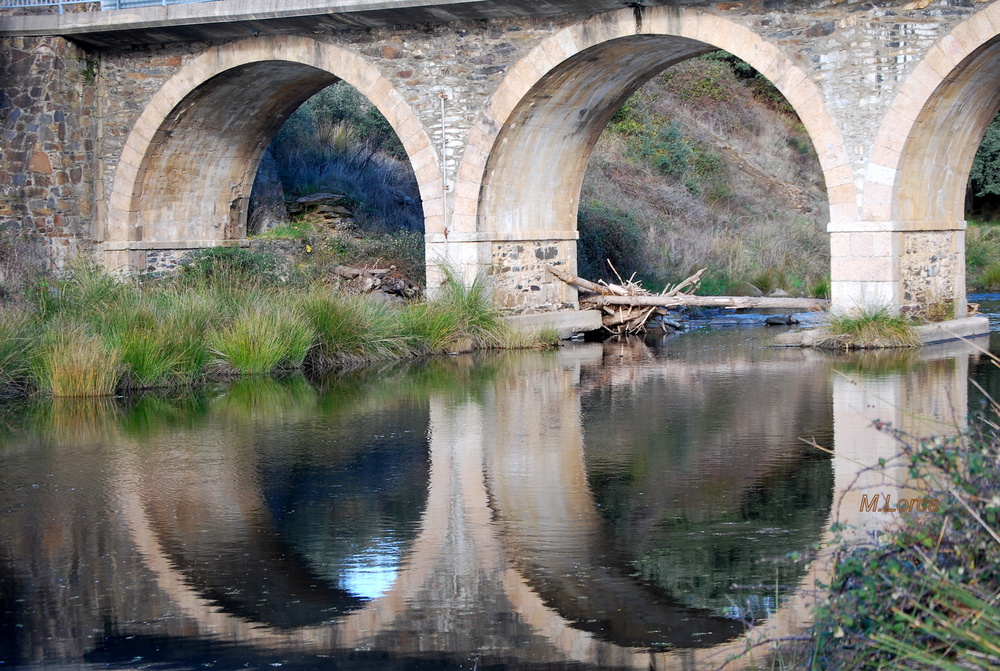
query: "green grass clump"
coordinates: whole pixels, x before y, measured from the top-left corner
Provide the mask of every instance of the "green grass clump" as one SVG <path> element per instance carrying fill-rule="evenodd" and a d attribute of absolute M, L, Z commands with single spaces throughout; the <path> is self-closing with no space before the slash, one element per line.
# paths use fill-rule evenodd
<path fill-rule="evenodd" d="M 31 315 L 22 310 L 9 309 L 0 311 L 0 396 L 22 391 L 26 387 L 31 370 L 31 353 L 37 330 L 35 322 Z"/>
<path fill-rule="evenodd" d="M 176 291 L 168 291 L 159 296 L 162 307 L 162 334 L 170 338 L 173 349 L 179 353 L 179 360 L 175 369 L 175 382 L 179 384 L 190 384 L 196 382 L 205 376 L 212 356 L 204 335 L 226 316 L 214 299 L 212 292 Z"/>
<path fill-rule="evenodd" d="M 473 349 L 473 344 L 470 338 L 464 336 L 460 316 L 457 310 L 435 303 L 419 303 L 409 307 L 400 313 L 400 331 L 413 349 L 423 355 L 469 351 Z"/>
<path fill-rule="evenodd" d="M 15 396 L 33 389 L 51 396 L 97 396 L 155 388 L 191 386 L 216 378 L 287 373 L 301 370 L 316 373 L 378 361 L 485 348 L 529 347 L 552 341 L 547 334 L 512 333 L 482 280 L 465 287 L 452 276 L 436 302 L 392 303 L 381 297 L 341 295 L 318 281 L 302 282 L 306 275 L 283 276 L 267 257 L 232 247 L 199 252 L 188 269 L 174 276 L 136 279 L 112 278 L 89 266 L 74 268 L 63 278 L 38 281 L 19 304 L 2 308 L 0 323 L 0 396 Z"/>
<path fill-rule="evenodd" d="M 1000 291 L 1000 262 L 993 263 L 981 269 L 975 280 L 975 285 L 984 290 L 992 292 Z"/>
<path fill-rule="evenodd" d="M 169 385 L 175 376 L 180 363 L 180 355 L 172 346 L 171 334 L 164 329 L 157 307 L 151 297 L 136 290 L 121 294 L 121 300 L 100 310 L 89 310 L 86 314 L 94 331 L 100 334 L 108 347 L 119 352 L 125 367 L 122 383 L 124 387 L 143 389 Z"/>
<path fill-rule="evenodd" d="M 282 224 L 274 227 L 257 237 L 268 239 L 309 239 L 315 232 L 312 224 L 308 219 L 300 217 L 293 220 L 286 224 Z"/>
<path fill-rule="evenodd" d="M 448 272 L 448 279 L 437 302 L 439 308 L 454 313 L 461 326 L 462 335 L 471 339 L 474 348 L 498 348 L 506 335 L 507 327 L 493 301 L 489 285 L 482 277 L 478 277 L 467 286 L 461 282 L 452 274 Z"/>
<path fill-rule="evenodd" d="M 55 397 L 108 396 L 114 394 L 123 369 L 120 350 L 106 346 L 100 337 L 92 333 L 85 325 L 75 322 L 51 326 L 43 335 L 32 362 L 33 377 L 40 388 Z"/>
<path fill-rule="evenodd" d="M 120 333 L 114 340 L 114 346 L 120 353 L 127 372 L 128 380 L 124 386 L 146 389 L 157 387 L 170 386 L 182 379 L 182 352 L 169 340 L 165 340 L 160 333 L 149 330 L 131 330 Z"/>
<path fill-rule="evenodd" d="M 919 346 L 921 342 L 911 323 L 904 318 L 892 315 L 887 308 L 862 309 L 861 311 L 832 316 L 829 323 L 829 335 L 815 344 L 816 347 L 824 349 L 839 349 L 843 350 L 912 347 Z"/>
<path fill-rule="evenodd" d="M 316 345 L 309 353 L 307 367 L 314 371 L 324 371 L 343 366 L 353 366 L 377 360 L 389 360 L 412 355 L 412 349 L 401 332 L 397 311 L 387 304 L 362 297 L 331 294 L 325 291 L 315 291 L 303 297 L 299 304 L 302 311 L 311 324 L 316 335 Z"/>
<path fill-rule="evenodd" d="M 239 375 L 267 375 L 280 369 L 287 370 L 300 368 L 314 340 L 315 332 L 306 317 L 298 310 L 292 307 L 267 305 L 263 300 L 246 305 L 232 321 L 208 334 L 208 346 L 216 356 L 215 364 L 221 371 L 235 373 Z"/>
<path fill-rule="evenodd" d="M 560 340 L 558 331 L 550 328 L 534 329 L 520 329 L 508 328 L 502 337 L 502 341 L 499 346 L 503 349 L 537 349 L 557 346 Z"/>

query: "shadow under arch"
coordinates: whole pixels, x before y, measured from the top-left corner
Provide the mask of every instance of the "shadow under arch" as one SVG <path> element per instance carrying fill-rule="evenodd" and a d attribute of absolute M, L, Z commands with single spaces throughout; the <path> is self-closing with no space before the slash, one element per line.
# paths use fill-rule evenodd
<path fill-rule="evenodd" d="M 578 197 L 589 156 L 601 132 L 624 100 L 655 74 L 682 60 L 720 48 L 731 52 L 757 69 L 776 86 L 797 112 L 817 150 L 827 186 L 832 220 L 856 218 L 856 199 L 847 153 L 817 85 L 775 46 L 742 26 L 695 8 L 653 7 L 642 10 L 623 9 L 596 16 L 562 30 L 541 43 L 510 70 L 472 131 L 459 169 L 453 230 L 484 235 L 532 232 L 535 239 L 575 239 Z"/>
<path fill-rule="evenodd" d="M 249 194 L 263 152 L 285 119 L 314 93 L 341 79 L 365 96 L 388 119 L 409 157 L 424 199 L 429 185 L 419 183 L 420 168 L 436 161 L 430 141 L 408 104 L 373 64 L 351 51 L 308 38 L 288 36 L 261 36 L 214 47 L 183 65 L 155 94 L 136 122 L 125 143 L 114 175 L 104 232 L 105 266 L 130 270 L 145 267 L 144 254 L 149 249 L 179 249 L 213 246 L 244 238 Z"/>

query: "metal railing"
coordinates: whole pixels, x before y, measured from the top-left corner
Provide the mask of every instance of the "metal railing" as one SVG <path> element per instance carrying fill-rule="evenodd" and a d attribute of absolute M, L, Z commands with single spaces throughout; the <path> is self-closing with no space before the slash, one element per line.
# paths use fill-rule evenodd
<path fill-rule="evenodd" d="M 181 4 L 189 4 L 216 1 L 214 0 L 101 0 L 101 10 L 126 9 L 153 6 L 163 6 Z"/>
<path fill-rule="evenodd" d="M 58 7 L 58 13 L 63 14 L 65 7 L 80 5 L 94 5 L 94 11 L 101 10 L 129 9 L 143 7 L 175 5 L 215 1 L 216 0 L 0 0 L 0 9 L 38 8 L 49 7 Z"/>

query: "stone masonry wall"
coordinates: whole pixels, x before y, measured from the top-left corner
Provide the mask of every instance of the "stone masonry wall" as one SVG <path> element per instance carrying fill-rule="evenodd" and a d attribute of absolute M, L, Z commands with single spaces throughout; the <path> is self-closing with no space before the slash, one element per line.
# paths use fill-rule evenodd
<path fill-rule="evenodd" d="M 964 232 L 935 231 L 931 232 L 912 232 L 903 234 L 902 252 L 900 260 L 900 275 L 902 279 L 902 312 L 937 321 L 955 316 L 956 298 L 961 297 L 961 304 L 964 305 L 965 285 L 964 258 L 958 251 L 960 244 L 959 236 L 964 236 Z"/>
<path fill-rule="evenodd" d="M 439 156 L 443 140 L 449 179 L 454 179 L 467 132 L 508 69 L 540 41 L 574 20 L 569 16 L 556 20 L 512 20 L 351 31 L 334 34 L 312 34 L 307 37 L 348 48 L 375 62 L 381 72 L 396 85 L 420 119 L 434 143 L 435 151 Z M 110 193 L 119 156 L 130 131 L 145 107 L 159 88 L 186 63 L 215 44 L 205 42 L 190 42 L 101 52 L 99 81 L 102 110 L 102 171 L 103 193 Z M 446 97 L 442 124 L 441 95 Z"/>
<path fill-rule="evenodd" d="M 549 265 L 559 267 L 571 274 L 576 275 L 576 240 L 555 240 L 551 241 L 522 241 L 493 243 L 492 285 L 498 302 L 503 306 L 515 312 L 524 310 L 537 311 L 577 308 L 575 290 L 550 274 L 545 267 Z"/>
<path fill-rule="evenodd" d="M 0 159 L 0 226 L 12 227 L 44 240 L 50 267 L 61 268 L 79 251 L 85 251 L 91 238 L 94 219 L 94 171 L 96 92 L 94 84 L 95 64 L 87 54 L 62 38 L 0 38 L 0 132 L 3 149 Z"/>
<path fill-rule="evenodd" d="M 968 3 L 937 3 L 921 8 L 894 3 L 877 6 L 833 4 L 790 10 L 734 1 L 700 8 L 744 26 L 780 48 L 812 78 L 821 89 L 851 158 L 854 182 L 859 194 L 877 128 L 900 86 L 927 49 L 948 30 L 983 5 Z M 403 95 L 425 127 L 439 156 L 443 149 L 449 186 L 453 184 L 469 130 L 508 70 L 549 35 L 586 17 L 568 15 L 554 18 L 498 20 L 310 34 L 310 38 L 338 44 L 369 58 Z M 108 193 L 120 147 L 142 109 L 159 86 L 187 60 L 213 46 L 208 43 L 191 42 L 107 52 L 101 54 L 101 98 L 104 105 L 103 193 Z"/>

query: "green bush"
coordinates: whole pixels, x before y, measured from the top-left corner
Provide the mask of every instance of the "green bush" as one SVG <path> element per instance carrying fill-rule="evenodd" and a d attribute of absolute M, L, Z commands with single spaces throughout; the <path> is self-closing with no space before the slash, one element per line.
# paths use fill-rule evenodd
<path fill-rule="evenodd" d="M 635 273 L 641 277 L 649 275 L 643 255 L 644 245 L 644 236 L 633 216 L 625 210 L 609 207 L 599 202 L 591 202 L 580 210 L 578 227 L 580 236 L 577 243 L 578 274 L 592 280 L 603 279 L 618 281 L 608 264 L 609 260 L 625 280 Z"/>
<path fill-rule="evenodd" d="M 645 111 L 641 109 L 639 97 L 634 96 L 625 101 L 613 115 L 608 128 L 608 132 L 628 137 L 641 135 L 647 132 L 648 125 L 645 118 L 647 115 Z"/>
<path fill-rule="evenodd" d="M 690 143 L 684 136 L 680 123 L 676 121 L 670 121 L 651 133 L 643 135 L 640 140 L 637 149 L 638 156 L 643 161 L 661 174 L 674 177 L 682 177 L 690 170 L 694 161 L 695 155 Z"/>
<path fill-rule="evenodd" d="M 839 548 L 827 602 L 818 607 L 811 633 L 814 642 L 810 668 L 886 669 L 891 668 L 949 669 L 1000 669 L 1000 607 L 996 596 L 1000 591 L 1000 497 L 996 496 L 1000 472 L 1000 433 L 997 429 L 997 407 L 995 402 L 986 413 L 973 417 L 967 430 L 952 437 L 916 438 L 877 421 L 875 426 L 895 437 L 901 447 L 910 478 L 907 489 L 937 503 L 932 513 L 901 515 L 896 526 L 883 534 L 874 546 Z"/>
<path fill-rule="evenodd" d="M 182 284 L 193 286 L 210 284 L 216 287 L 253 286 L 275 284 L 281 281 L 281 264 L 274 254 L 237 247 L 226 246 L 195 250 L 184 258 L 178 278 Z"/>

